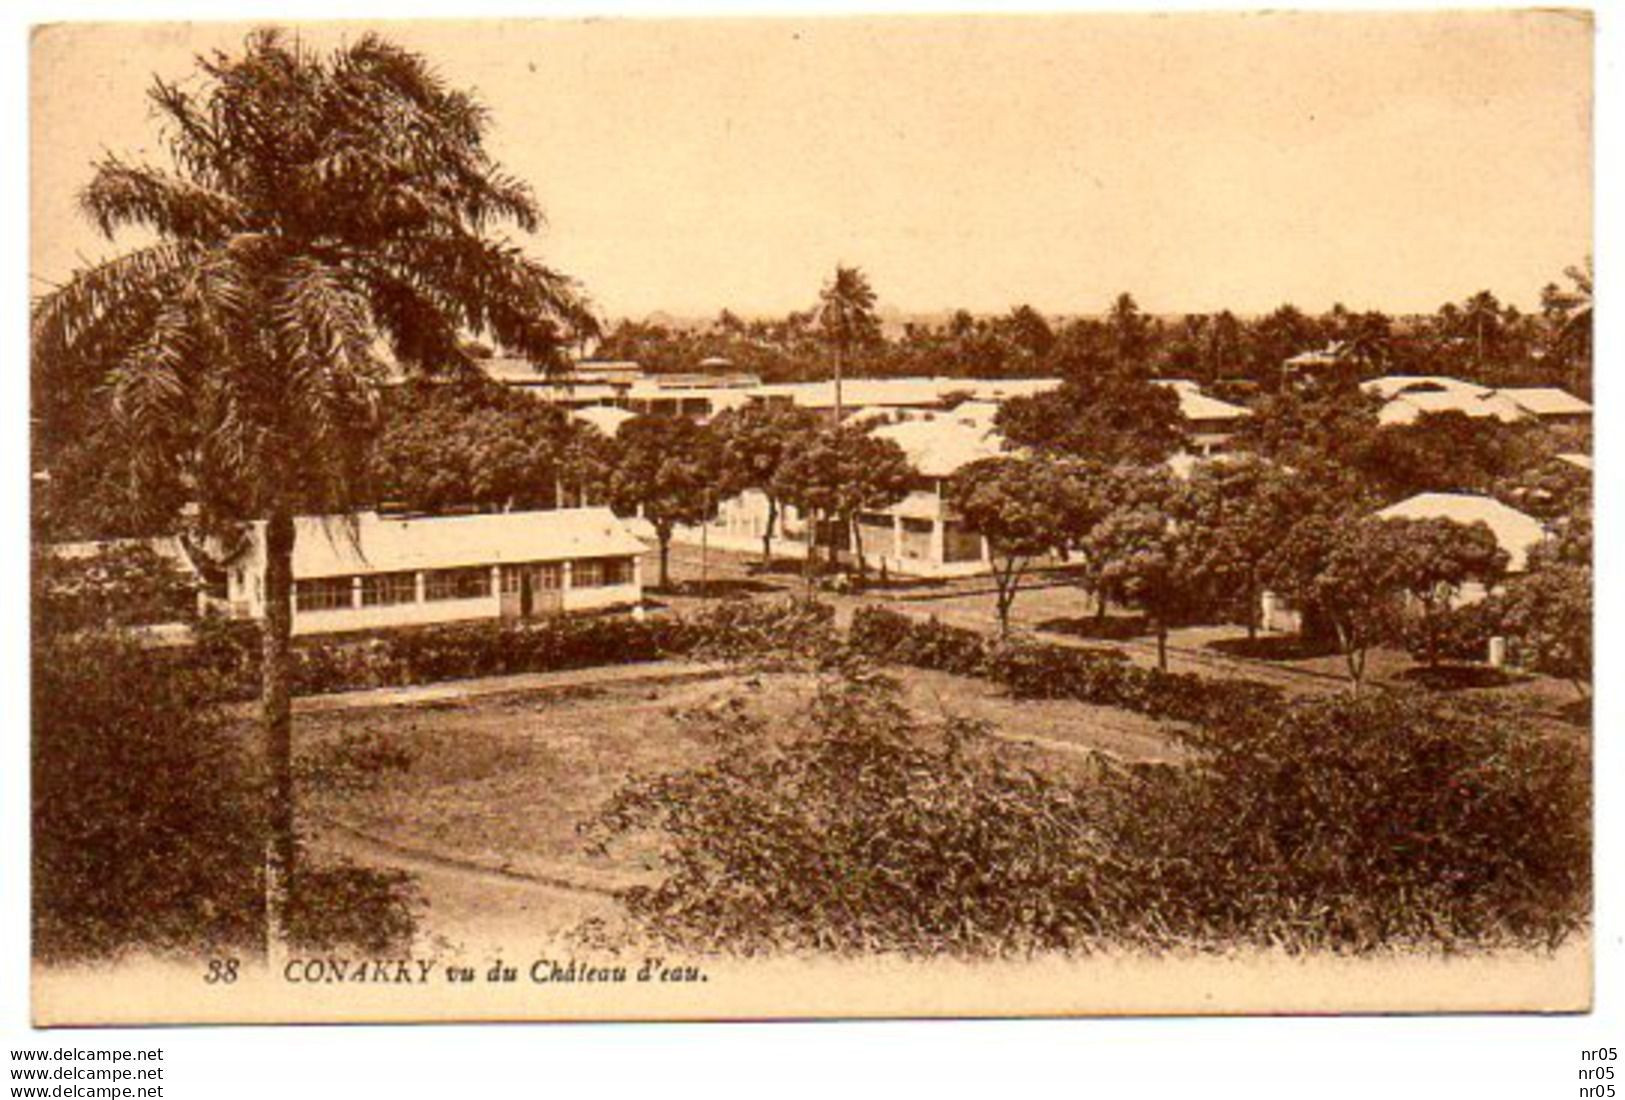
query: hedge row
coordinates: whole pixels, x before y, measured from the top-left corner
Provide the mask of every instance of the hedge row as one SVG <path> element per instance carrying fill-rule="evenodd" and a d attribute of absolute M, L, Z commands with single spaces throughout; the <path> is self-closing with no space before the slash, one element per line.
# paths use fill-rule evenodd
<path fill-rule="evenodd" d="M 833 643 L 832 610 L 825 605 L 801 599 L 782 601 L 729 601 L 692 616 L 637 619 L 625 616 L 563 617 L 525 623 L 481 622 L 398 629 L 365 635 L 297 638 L 293 651 L 292 690 L 297 695 L 404 686 L 452 680 L 646 662 L 671 657 L 731 660 L 820 653 Z M 259 691 L 260 634 L 256 623 L 210 620 L 198 626 L 196 643 L 186 654 L 186 662 L 223 678 L 227 696 L 241 700 L 253 699 Z"/>
<path fill-rule="evenodd" d="M 1222 680 L 1137 667 L 1118 651 L 1065 646 L 1022 640 L 997 641 L 972 630 L 944 625 L 935 620 L 921 621 L 884 607 L 870 606 L 855 611 L 850 636 L 852 646 L 866 656 L 890 663 L 992 679 L 1018 699 L 1063 699 L 1130 710 L 1158 718 L 1213 728 L 1261 707 L 1280 706 L 1283 694 L 1275 687 L 1244 680 Z"/>

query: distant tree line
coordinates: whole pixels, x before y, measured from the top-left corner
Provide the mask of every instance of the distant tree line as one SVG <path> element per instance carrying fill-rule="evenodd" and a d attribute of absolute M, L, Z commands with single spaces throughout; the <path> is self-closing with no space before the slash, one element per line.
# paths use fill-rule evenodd
<path fill-rule="evenodd" d="M 1377 311 L 1356 311 L 1339 304 L 1316 316 L 1287 303 L 1262 316 L 1242 317 L 1229 310 L 1164 317 L 1145 313 L 1130 293 L 1120 294 L 1100 316 L 1047 317 L 1025 303 L 993 317 L 958 309 L 939 321 L 907 321 L 889 331 L 878 323 L 854 335 L 845 348 L 847 374 L 869 376 L 1022 377 L 1079 375 L 1118 370 L 1270 392 L 1281 387 L 1284 361 L 1301 353 L 1329 349 L 1350 372 L 1362 377 L 1388 373 L 1455 375 L 1494 385 L 1559 385 L 1590 395 L 1592 267 L 1589 259 L 1542 289 L 1540 310 L 1526 313 L 1485 289 L 1426 314 L 1396 316 Z M 609 329 L 595 353 L 601 358 L 631 360 L 654 372 L 693 371 L 703 360 L 719 358 L 772 382 L 823 379 L 830 375 L 829 349 L 817 307 L 776 318 L 743 318 L 725 309 L 710 323 L 687 325 L 661 321 L 622 320 Z"/>

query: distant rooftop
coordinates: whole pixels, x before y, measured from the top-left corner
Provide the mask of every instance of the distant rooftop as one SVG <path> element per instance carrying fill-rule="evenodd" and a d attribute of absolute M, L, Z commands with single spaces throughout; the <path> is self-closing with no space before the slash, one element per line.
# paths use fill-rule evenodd
<path fill-rule="evenodd" d="M 1556 387 L 1510 387 L 1497 391 L 1522 410 L 1538 417 L 1551 416 L 1568 416 L 1589 415 L 1592 411 L 1592 406 L 1582 399 Z"/>
<path fill-rule="evenodd" d="M 1251 410 L 1243 406 L 1218 399 L 1203 393 L 1195 381 L 1184 379 L 1154 379 L 1153 384 L 1174 390 L 1179 399 L 1181 415 L 1188 421 L 1195 423 L 1231 421 L 1252 415 Z"/>
<path fill-rule="evenodd" d="M 1390 375 L 1362 382 L 1360 387 L 1364 392 L 1386 399 L 1413 392 L 1456 392 L 1481 396 L 1492 392 L 1489 387 L 1448 376 Z"/>
<path fill-rule="evenodd" d="M 1529 551 L 1546 537 L 1546 530 L 1538 520 L 1493 498 L 1474 494 L 1452 493 L 1421 493 L 1377 512 L 1377 517 L 1415 519 L 1442 518 L 1465 524 L 1483 522 L 1493 532 L 1499 546 L 1509 554 L 1509 571 L 1518 572 L 1526 568 Z"/>
<path fill-rule="evenodd" d="M 890 440 L 899 446 L 919 473 L 930 478 L 947 478 L 972 462 L 1004 454 L 1003 437 L 991 428 L 958 418 L 951 412 L 928 418 L 915 418 L 874 428 L 872 434 L 877 437 Z"/>

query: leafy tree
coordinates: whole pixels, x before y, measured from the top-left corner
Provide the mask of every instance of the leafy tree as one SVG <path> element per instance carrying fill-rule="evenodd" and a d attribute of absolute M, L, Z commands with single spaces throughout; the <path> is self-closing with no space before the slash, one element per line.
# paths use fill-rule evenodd
<path fill-rule="evenodd" d="M 1413 423 L 1384 425 L 1373 431 L 1359 455 L 1359 469 L 1382 500 L 1395 501 L 1423 492 L 1451 492 L 1488 493 L 1500 481 L 1508 477 L 1523 463 L 1526 452 L 1525 432 L 1520 426 L 1505 424 L 1492 418 L 1471 418 L 1461 411 L 1423 413 Z"/>
<path fill-rule="evenodd" d="M 343 511 L 350 505 L 385 368 L 374 350 L 382 344 L 408 372 L 472 370 L 461 336 L 475 329 L 509 351 L 546 363 L 594 323 L 571 281 L 488 232 L 505 221 L 533 231 L 541 218 L 530 190 L 495 165 L 482 147 L 487 115 L 469 95 L 446 88 L 423 59 L 369 33 L 329 55 L 319 55 L 274 29 L 251 34 L 241 54 L 198 58 L 202 81 L 192 84 L 153 83 L 150 101 L 164 124 L 170 170 L 105 156 L 81 196 L 82 207 L 109 239 L 124 227 L 142 227 L 156 240 L 81 272 L 36 302 L 31 323 L 36 387 L 106 388 L 136 499 L 151 507 L 171 507 L 179 484 L 214 517 L 264 523 L 267 554 L 263 702 L 270 810 L 267 880 L 273 939 L 280 933 L 281 898 L 295 861 L 294 794 L 288 697 L 294 516 L 301 511 Z"/>
<path fill-rule="evenodd" d="M 1509 584 L 1502 604 L 1502 628 L 1514 644 L 1517 660 L 1531 670 L 1568 680 L 1584 698 L 1588 693 L 1593 663 L 1593 633 L 1592 566 L 1555 558 L 1537 561 L 1532 568 Z"/>
<path fill-rule="evenodd" d="M 1324 344 L 1325 337 L 1317 321 L 1290 304 L 1285 304 L 1253 323 L 1247 335 L 1248 349 L 1247 357 L 1250 377 L 1272 390 L 1278 387 L 1285 361 L 1294 356 Z"/>
<path fill-rule="evenodd" d="M 998 333 L 1007 339 L 1022 355 L 1028 365 L 1035 366 L 1049 354 L 1055 343 L 1055 333 L 1043 316 L 1030 305 L 1023 304 L 1013 309 L 997 326 Z"/>
<path fill-rule="evenodd" d="M 715 516 L 718 503 L 719 459 L 714 436 L 705 428 L 685 418 L 649 415 L 636 417 L 622 425 L 608 452 L 611 457 L 604 492 L 611 504 L 621 514 L 639 513 L 654 529 L 659 547 L 659 587 L 669 588 L 669 548 L 675 526 L 705 523 Z"/>
<path fill-rule="evenodd" d="M 1271 584 L 1309 613 L 1318 614 L 1330 625 L 1345 661 L 1353 691 L 1358 692 L 1363 682 L 1370 648 L 1399 635 L 1402 619 L 1403 575 L 1398 567 L 1405 550 L 1403 528 L 1383 520 L 1342 515 L 1312 515 L 1295 526 L 1273 562 Z"/>
<path fill-rule="evenodd" d="M 1166 476 L 1146 477 L 1141 494 L 1127 497 L 1094 526 L 1085 543 L 1085 553 L 1095 562 L 1100 589 L 1141 610 L 1149 619 L 1157 640 L 1159 669 L 1167 670 L 1167 636 L 1170 627 L 1205 608 L 1204 594 L 1194 555 L 1195 549 L 1190 529 L 1173 517 L 1174 503 L 1178 490 Z"/>
<path fill-rule="evenodd" d="M 1183 442 L 1183 422 L 1178 397 L 1170 387 L 1160 386 L 1120 370 L 1070 374 L 1060 388 L 1049 392 L 1012 398 L 1001 406 L 995 422 L 1012 444 L 1061 457 L 1083 458 L 1109 464 L 1128 462 L 1151 464 L 1167 459 Z"/>
<path fill-rule="evenodd" d="M 1438 664 L 1437 632 L 1440 615 L 1451 608 L 1466 583 L 1477 582 L 1487 590 L 1498 582 L 1507 568 L 1508 554 L 1501 549 L 1492 531 L 1483 523 L 1463 524 L 1444 518 L 1405 519 L 1391 518 L 1383 521 L 1395 536 L 1397 555 L 1391 564 L 1396 584 L 1412 599 L 1419 610 L 1425 662 L 1431 667 Z"/>
<path fill-rule="evenodd" d="M 1185 532 L 1189 565 L 1198 581 L 1211 592 L 1215 603 L 1244 618 L 1250 638 L 1256 637 L 1261 597 L 1272 559 L 1296 523 L 1318 505 L 1312 492 L 1299 478 L 1264 459 L 1243 454 L 1197 466 L 1175 503 L 1175 513 Z"/>
<path fill-rule="evenodd" d="M 493 386 L 472 395 L 435 386 L 420 398 L 387 403 L 384 426 L 372 448 L 368 465 L 377 498 L 431 513 L 466 506 L 488 511 L 555 507 L 561 503 L 562 453 L 569 433 L 565 416 L 558 407 Z"/>
<path fill-rule="evenodd" d="M 816 533 L 821 520 L 836 520 L 858 539 L 856 550 L 860 574 L 865 569 L 860 526 L 855 521 L 859 512 L 885 509 L 903 500 L 916 475 L 903 450 L 893 441 L 875 436 L 857 425 L 845 424 L 816 433 L 807 446 L 790 455 L 780 468 L 774 482 L 775 494 L 808 517 L 811 531 Z M 836 542 L 832 539 L 829 549 L 831 563 L 835 562 Z M 815 547 L 809 544 L 808 557 L 811 563 Z"/>
<path fill-rule="evenodd" d="M 1034 560 L 1065 549 L 1069 519 L 1077 506 L 1079 486 L 1063 467 L 1052 461 L 997 457 L 976 461 L 955 473 L 950 490 L 950 503 L 969 528 L 987 539 L 993 559 L 993 572 L 996 588 L 996 611 L 1001 635 L 1009 632 L 1010 612 L 1025 574 Z"/>
<path fill-rule="evenodd" d="M 1385 314 L 1370 311 L 1343 315 L 1334 332 L 1334 338 L 1338 343 L 1337 357 L 1352 366 L 1357 374 L 1364 376 L 1380 374 L 1386 369 L 1393 355 L 1393 324 Z"/>
<path fill-rule="evenodd" d="M 186 621 L 196 617 L 199 585 L 195 577 L 174 560 L 164 556 L 145 543 L 108 546 L 82 558 L 37 548 L 33 555 L 31 573 L 33 589 L 32 609 L 35 632 L 41 636 L 75 633 L 79 631 Z"/>
<path fill-rule="evenodd" d="M 787 459 L 807 448 L 818 423 L 816 414 L 797 406 L 776 406 L 756 404 L 721 413 L 710 424 L 720 450 L 721 492 L 732 495 L 748 490 L 757 490 L 766 497 L 768 511 L 762 538 L 764 564 L 772 561 L 772 542 L 782 506 L 776 480 Z"/>
<path fill-rule="evenodd" d="M 1104 546 L 1095 544 L 1094 533 L 1113 512 L 1140 507 L 1155 510 L 1165 508 L 1172 488 L 1162 469 L 1130 465 L 1110 466 L 1086 460 L 1068 460 L 1064 466 L 1070 490 L 1061 538 L 1064 553 L 1078 564 L 1079 585 L 1096 598 L 1097 619 L 1104 620 L 1109 608 L 1110 591 L 1103 574 L 1107 561 Z"/>
<path fill-rule="evenodd" d="M 1591 472 L 1555 457 L 1543 457 L 1511 475 L 1502 478 L 1492 487 L 1492 494 L 1512 506 L 1544 520 L 1554 520 L 1578 514 L 1589 514 L 1592 506 L 1592 479 Z"/>
<path fill-rule="evenodd" d="M 1265 398 L 1239 428 L 1235 438 L 1237 449 L 1258 455 L 1293 473 L 1327 499 L 1352 508 L 1362 501 L 1368 509 L 1382 500 L 1371 488 L 1382 476 L 1381 462 L 1376 456 L 1377 413 L 1381 402 L 1353 386 L 1305 391 L 1290 389 Z"/>

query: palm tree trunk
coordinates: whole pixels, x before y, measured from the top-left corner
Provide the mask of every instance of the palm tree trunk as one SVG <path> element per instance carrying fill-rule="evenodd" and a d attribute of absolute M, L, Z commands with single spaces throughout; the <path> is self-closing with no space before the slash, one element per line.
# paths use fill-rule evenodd
<path fill-rule="evenodd" d="M 778 507 L 776 499 L 769 495 L 767 499 L 768 507 L 767 518 L 762 537 L 763 555 L 763 566 L 772 567 L 772 541 L 778 513 Z"/>
<path fill-rule="evenodd" d="M 266 526 L 265 611 L 262 632 L 262 715 L 267 778 L 268 820 L 265 877 L 267 958 L 287 941 L 286 917 L 288 902 L 296 873 L 295 802 L 292 761 L 291 706 L 292 555 L 296 536 L 291 506 L 279 502 L 272 510 Z"/>

